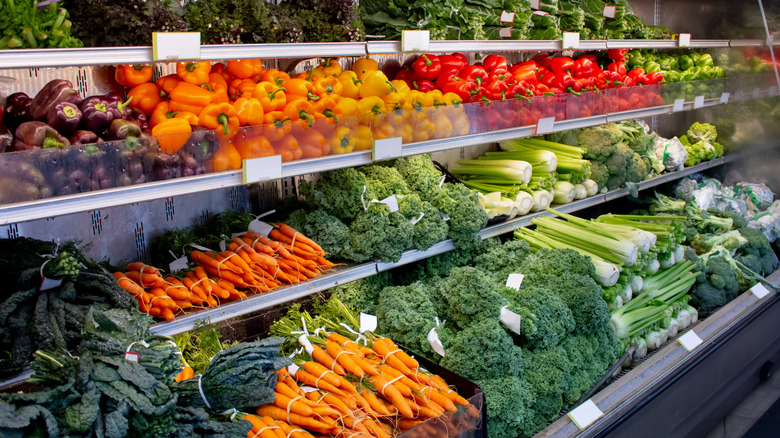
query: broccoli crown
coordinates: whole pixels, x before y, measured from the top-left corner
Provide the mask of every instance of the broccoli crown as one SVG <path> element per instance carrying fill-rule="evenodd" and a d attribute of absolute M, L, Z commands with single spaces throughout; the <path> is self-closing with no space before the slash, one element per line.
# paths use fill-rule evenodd
<path fill-rule="evenodd" d="M 620 188 L 624 186 L 626 181 L 625 177 L 625 173 L 621 174 L 611 174 L 606 182 L 606 187 L 610 190 L 614 190 Z"/>
<path fill-rule="evenodd" d="M 522 346 L 529 349 L 546 348 L 554 346 L 561 342 L 575 327 L 575 322 L 572 314 L 564 301 L 555 293 L 547 289 L 535 287 L 524 287 L 512 297 L 512 303 L 509 308 L 521 316 L 521 338 L 523 342 Z"/>
<path fill-rule="evenodd" d="M 350 234 L 349 227 L 336 217 L 329 214 L 322 208 L 318 208 L 312 211 L 302 210 L 304 209 L 294 211 L 287 219 L 284 223 L 298 230 L 303 234 L 318 243 L 328 255 L 338 258 L 344 258 L 344 254 L 348 254 L 352 251 L 349 247 L 350 243 Z"/>
<path fill-rule="evenodd" d="M 524 240 L 509 240 L 500 245 L 490 248 L 486 251 L 475 258 L 474 262 L 474 266 L 491 276 L 494 280 L 497 287 L 505 286 L 508 275 L 514 273 L 520 273 L 520 268 L 525 260 L 530 254 L 528 243 Z"/>
<path fill-rule="evenodd" d="M 434 166 L 430 154 L 424 154 L 400 158 L 394 161 L 393 166 L 403 177 L 409 189 L 423 197 L 423 199 L 437 187 L 441 174 Z"/>
<path fill-rule="evenodd" d="M 635 152 L 628 164 L 628 168 L 625 173 L 625 178 L 626 182 L 638 183 L 646 179 L 649 173 L 647 166 L 640 155 Z"/>
<path fill-rule="evenodd" d="M 607 159 L 605 163 L 611 175 L 624 175 L 634 155 L 634 151 L 624 143 L 620 143 L 616 145 L 616 149 Z"/>
<path fill-rule="evenodd" d="M 446 239 L 448 233 L 449 227 L 435 207 L 427 201 L 423 201 L 418 194 L 411 194 L 409 195 L 399 196 L 399 211 L 407 220 L 416 221 L 413 225 L 414 226 L 413 245 L 415 249 L 421 250 L 425 250 L 429 248 L 434 244 Z"/>
<path fill-rule="evenodd" d="M 708 123 L 703 123 L 695 122 L 688 130 L 686 134 L 692 142 L 696 142 L 701 141 L 710 143 L 714 142 L 717 138 L 717 131 L 715 126 Z"/>
<path fill-rule="evenodd" d="M 686 225 L 691 224 L 702 234 L 727 232 L 733 228 L 733 220 L 730 218 L 725 218 L 710 214 L 700 209 L 693 203 L 692 197 L 685 205 L 683 210 L 688 219 Z"/>
<path fill-rule="evenodd" d="M 580 144 L 578 139 L 579 129 L 575 129 L 573 130 L 561 131 L 545 135 L 545 139 L 548 141 L 573 146 L 577 146 Z"/>
<path fill-rule="evenodd" d="M 572 368 L 571 363 L 564 349 L 557 346 L 552 348 L 540 349 L 533 351 L 523 350 L 523 358 L 524 370 L 523 377 L 530 385 L 535 395 L 535 400 L 533 407 L 535 414 L 535 424 L 543 427 L 548 422 L 556 418 L 563 406 L 563 394 L 566 389 L 567 380 Z"/>
<path fill-rule="evenodd" d="M 739 289 L 739 282 L 736 274 L 729 263 L 720 256 L 711 256 L 703 260 L 704 264 L 704 271 L 705 275 L 697 277 L 697 282 L 694 286 L 691 293 L 691 305 L 700 311 L 707 312 L 711 311 L 725 304 L 737 296 Z"/>
<path fill-rule="evenodd" d="M 343 303 L 360 311 L 372 314 L 375 314 L 380 292 L 385 288 L 392 285 L 392 277 L 388 270 L 378 274 L 334 287 L 330 290 L 333 296 L 337 298 Z"/>
<path fill-rule="evenodd" d="M 484 392 L 489 427 L 488 432 L 488 438 L 517 438 L 518 433 L 522 436 L 531 436 L 539 429 L 531 427 L 535 419 L 535 414 L 531 408 L 535 400 L 532 387 L 524 380 L 514 375 L 506 375 L 499 378 L 489 379 L 481 379 L 476 382 Z"/>
<path fill-rule="evenodd" d="M 432 191 L 433 195 L 429 200 L 434 207 L 448 216 L 449 236 L 457 248 L 463 248 L 467 249 L 476 247 L 481 239 L 474 234 L 484 228 L 488 220 L 488 214 L 479 202 L 478 192 L 460 184 L 445 183 L 441 189 Z"/>
<path fill-rule="evenodd" d="M 767 237 L 761 231 L 751 228 L 743 227 L 738 230 L 741 235 L 746 239 L 747 243 L 737 249 L 737 258 L 749 256 L 753 256 L 758 260 L 758 265 L 757 269 L 750 268 L 760 275 L 766 276 L 777 270 L 780 266 L 780 262 L 777 256 L 773 250 Z M 750 265 L 741 260 L 742 262 L 750 267 Z"/>
<path fill-rule="evenodd" d="M 603 163 L 595 161 L 591 161 L 591 174 L 590 178 L 598 184 L 599 189 L 606 187 L 609 176 L 609 171 L 607 167 Z"/>
<path fill-rule="evenodd" d="M 413 226 L 404 216 L 397 212 L 391 213 L 386 205 L 377 203 L 372 203 L 367 210 L 360 212 L 350 226 L 350 240 L 351 251 L 345 255 L 350 259 L 359 262 L 374 259 L 378 259 L 383 261 L 394 262 L 399 260 L 404 250 L 412 246 Z"/>
<path fill-rule="evenodd" d="M 631 149 L 636 153 L 642 156 L 646 156 L 651 154 L 655 156 L 654 148 L 655 140 L 653 136 L 648 134 L 641 134 L 633 139 L 629 144 Z"/>
<path fill-rule="evenodd" d="M 358 168 L 358 171 L 365 176 L 372 188 L 376 197 L 380 200 L 392 195 L 401 195 L 409 193 L 409 189 L 403 177 L 396 168 L 379 165 L 371 165 Z"/>
<path fill-rule="evenodd" d="M 744 245 L 748 244 L 748 240 L 737 229 L 720 234 L 697 234 L 694 238 L 690 246 L 699 253 L 705 253 L 711 250 L 715 245 L 720 245 L 732 251 L 737 249 Z"/>
<path fill-rule="evenodd" d="M 741 215 L 739 211 L 733 210 L 723 210 L 723 211 L 712 208 L 708 210 L 707 209 L 708 213 L 732 220 L 733 227 L 737 229 L 741 229 L 747 226 L 747 222 L 745 218 Z"/>
<path fill-rule="evenodd" d="M 587 160 L 603 162 L 616 151 L 617 145 L 623 138 L 623 131 L 618 128 L 613 122 L 608 124 L 582 129 L 577 136 L 579 146 L 587 148 L 583 156 Z"/>
<path fill-rule="evenodd" d="M 415 283 L 409 286 L 392 286 L 384 288 L 380 293 L 376 311 L 378 322 L 377 332 L 397 340 L 416 353 L 432 358 L 435 354 L 427 341 L 427 334 L 436 324 L 437 315 L 433 305 L 430 301 L 422 283 Z"/>
<path fill-rule="evenodd" d="M 353 219 L 364 210 L 363 204 L 368 202 L 376 197 L 374 192 L 365 176 L 353 168 L 345 168 L 322 173 L 319 181 L 313 183 L 305 181 L 300 185 L 300 193 L 305 197 L 307 202 L 323 209 L 328 213 L 341 219 Z"/>
<path fill-rule="evenodd" d="M 499 378 L 509 375 L 516 375 L 521 371 L 523 362 L 522 358 L 523 352 L 521 348 L 514 345 L 512 338 L 501 325 L 496 317 L 479 321 L 458 332 L 446 350 L 446 354 L 441 360 L 440 365 L 472 381 Z"/>
<path fill-rule="evenodd" d="M 459 267 L 451 270 L 448 279 L 448 300 L 449 304 L 447 318 L 462 328 L 468 327 L 476 321 L 484 319 L 498 319 L 501 307 L 506 304 L 506 300 L 488 276 L 479 269 L 471 267 Z"/>

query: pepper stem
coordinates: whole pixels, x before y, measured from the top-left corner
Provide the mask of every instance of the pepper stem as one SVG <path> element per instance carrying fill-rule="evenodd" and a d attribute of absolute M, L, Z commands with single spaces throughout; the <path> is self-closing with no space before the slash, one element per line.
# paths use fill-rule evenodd
<path fill-rule="evenodd" d="M 325 109 L 323 112 L 323 116 L 324 115 L 327 117 L 332 117 L 337 124 L 340 123 L 340 119 L 339 118 L 333 111 L 329 109 Z"/>
<path fill-rule="evenodd" d="M 219 114 L 216 118 L 218 123 L 223 126 L 223 131 L 224 135 L 228 135 L 229 131 L 228 129 L 229 117 L 225 112 Z"/>
<path fill-rule="evenodd" d="M 128 106 L 131 102 L 132 101 L 134 96 L 130 96 L 127 101 L 117 103 L 117 109 L 121 112 L 119 113 L 124 113 L 124 108 Z"/>
<path fill-rule="evenodd" d="M 299 116 L 302 120 L 306 120 L 307 122 L 308 127 L 313 127 L 313 124 L 314 120 L 311 115 L 309 115 L 306 111 L 302 110 L 300 111 L 299 112 Z"/>

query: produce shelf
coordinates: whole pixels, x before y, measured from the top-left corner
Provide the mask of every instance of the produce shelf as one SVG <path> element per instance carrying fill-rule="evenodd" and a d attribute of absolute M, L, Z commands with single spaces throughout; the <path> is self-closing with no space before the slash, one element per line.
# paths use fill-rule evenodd
<path fill-rule="evenodd" d="M 655 352 L 637 367 L 629 371 L 590 399 L 606 414 L 582 432 L 567 416 L 563 416 L 544 430 L 538 433 L 535 437 L 558 438 L 577 436 L 584 437 L 601 436 L 601 431 L 614 423 L 624 421 L 624 416 L 633 410 L 641 408 L 646 400 L 654 395 L 672 380 L 676 378 L 705 358 L 738 329 L 750 323 L 760 314 L 775 304 L 780 298 L 776 292 L 760 299 L 751 292 L 747 291 L 714 313 L 698 323 L 693 330 L 704 342 L 690 353 L 675 340 Z M 780 271 L 776 271 L 768 277 L 770 281 L 777 282 L 780 277 Z M 708 400 L 707 394 L 692 394 L 691 397 Z M 690 428 L 698 426 L 696 422 L 691 422 L 686 426 L 677 426 Z M 680 421 L 685 416 L 678 416 L 668 421 Z M 716 385 L 703 391 L 718 391 Z M 670 409 L 680 410 L 681 406 L 669 406 Z"/>

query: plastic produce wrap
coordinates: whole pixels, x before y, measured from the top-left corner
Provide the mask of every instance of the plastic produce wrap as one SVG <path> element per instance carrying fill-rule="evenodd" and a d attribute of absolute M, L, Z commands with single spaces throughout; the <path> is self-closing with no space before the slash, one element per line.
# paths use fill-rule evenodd
<path fill-rule="evenodd" d="M 654 151 L 659 158 L 663 161 L 667 171 L 673 171 L 682 168 L 685 162 L 688 158 L 688 152 L 678 138 L 666 139 L 661 137 L 656 134 L 653 134 L 655 138 Z"/>
<path fill-rule="evenodd" d="M 762 232 L 768 239 L 770 243 L 775 241 L 780 233 L 780 212 L 772 212 L 768 210 L 757 214 L 748 222 L 748 227 Z"/>
<path fill-rule="evenodd" d="M 721 188 L 720 193 L 715 195 L 715 196 L 710 207 L 722 212 L 729 212 L 731 211 L 736 212 L 741 216 L 745 216 L 747 212 L 747 207 L 744 200 L 738 198 L 738 190 L 734 187 L 726 186 Z"/>
<path fill-rule="evenodd" d="M 696 179 L 696 175 L 692 176 L 686 177 L 679 180 L 674 189 L 674 197 L 680 199 L 687 199 L 691 192 L 697 189 L 700 181 Z"/>
<path fill-rule="evenodd" d="M 738 182 L 737 187 L 739 190 L 739 197 L 744 200 L 748 207 L 748 213 L 752 211 L 756 213 L 764 210 L 770 207 L 774 199 L 774 194 L 766 185 L 743 182 Z"/>

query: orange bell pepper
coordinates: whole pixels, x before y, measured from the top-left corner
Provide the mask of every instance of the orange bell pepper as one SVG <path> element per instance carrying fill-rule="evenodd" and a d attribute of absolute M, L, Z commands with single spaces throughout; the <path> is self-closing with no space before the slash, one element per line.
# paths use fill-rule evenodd
<path fill-rule="evenodd" d="M 195 126 L 199 126 L 199 117 L 198 115 L 188 111 L 178 111 L 174 116 L 174 118 L 187 120 L 190 125 Z"/>
<path fill-rule="evenodd" d="M 152 128 L 161 122 L 173 117 L 176 115 L 170 110 L 170 106 L 168 101 L 161 101 L 155 106 L 154 110 L 149 118 L 149 126 Z"/>
<path fill-rule="evenodd" d="M 231 139 L 232 143 L 243 160 L 274 155 L 275 152 L 269 141 L 261 134 L 261 129 L 254 127 L 240 129 L 238 133 Z"/>
<path fill-rule="evenodd" d="M 130 102 L 130 106 L 141 111 L 148 116 L 152 114 L 157 104 L 162 100 L 160 96 L 160 90 L 155 83 L 147 82 L 132 88 L 128 93 L 128 99 L 132 99 Z"/>
<path fill-rule="evenodd" d="M 316 79 L 314 82 L 314 87 L 313 91 L 318 97 L 322 98 L 326 96 L 340 96 L 343 90 L 343 86 L 340 81 L 336 77 L 332 76 L 328 76 L 321 79 Z"/>
<path fill-rule="evenodd" d="M 289 96 L 300 96 L 311 101 L 316 101 L 320 99 L 314 92 L 314 86 L 313 82 L 299 78 L 292 78 L 284 83 L 285 93 Z"/>
<path fill-rule="evenodd" d="M 228 87 L 227 83 L 221 75 L 217 73 L 210 73 L 208 85 L 211 89 L 210 91 L 213 93 L 212 98 L 213 103 L 229 102 L 228 91 Z"/>
<path fill-rule="evenodd" d="M 211 63 L 208 61 L 190 61 L 186 62 L 178 62 L 176 70 L 178 76 L 184 81 L 193 84 L 198 85 L 209 82 L 208 76 L 211 71 Z"/>
<path fill-rule="evenodd" d="M 218 135 L 219 147 L 212 159 L 212 165 L 215 172 L 224 171 L 233 169 L 234 170 L 242 168 L 242 160 L 241 156 L 235 147 L 231 142 L 230 139 L 225 136 Z"/>
<path fill-rule="evenodd" d="M 165 93 L 170 94 L 175 87 L 178 83 L 182 82 L 181 78 L 176 74 L 171 74 L 169 75 L 163 76 L 157 79 L 156 83 Z"/>
<path fill-rule="evenodd" d="M 253 97 L 253 93 L 258 84 L 256 81 L 250 78 L 251 79 L 234 79 L 231 83 L 229 87 L 229 93 L 231 97 L 235 100 L 241 97 Z"/>
<path fill-rule="evenodd" d="M 287 134 L 274 144 L 274 149 L 276 153 L 282 156 L 282 162 L 297 160 L 303 157 L 303 152 L 299 146 L 298 140 L 292 134 Z"/>
<path fill-rule="evenodd" d="M 260 60 L 256 59 L 242 59 L 240 60 L 230 60 L 227 64 L 227 70 L 236 78 L 244 79 L 263 74 L 266 70 L 262 65 Z"/>
<path fill-rule="evenodd" d="M 214 103 L 207 105 L 199 115 L 199 121 L 200 125 L 209 129 L 216 129 L 222 125 L 222 133 L 227 136 L 231 131 L 235 131 L 239 125 L 238 113 L 235 107 L 229 103 L 224 102 L 222 103 Z"/>
<path fill-rule="evenodd" d="M 234 78 L 228 71 L 224 63 L 216 63 L 212 65 L 211 73 L 218 73 L 224 79 L 226 83 L 230 83 Z"/>
<path fill-rule="evenodd" d="M 164 121 L 156 125 L 152 130 L 152 135 L 156 137 L 163 152 L 170 154 L 175 153 L 187 142 L 192 131 L 190 124 L 187 120 L 172 118 Z"/>
<path fill-rule="evenodd" d="M 282 111 L 284 117 L 287 117 L 294 121 L 301 120 L 305 122 L 308 127 L 313 127 L 315 111 L 313 105 L 308 101 L 304 99 L 298 99 L 288 103 Z"/>
<path fill-rule="evenodd" d="M 264 115 L 263 134 L 269 141 L 274 142 L 278 141 L 292 131 L 292 122 L 289 118 L 285 118 L 281 111 L 275 111 L 271 112 L 266 112 Z"/>
<path fill-rule="evenodd" d="M 213 94 L 208 90 L 198 85 L 195 85 L 188 82 L 181 82 L 174 87 L 170 94 L 171 102 L 171 109 L 175 111 L 179 110 L 192 112 L 196 114 L 200 113 L 204 107 L 212 103 Z"/>
<path fill-rule="evenodd" d="M 265 113 L 282 110 L 287 105 L 286 89 L 277 86 L 270 82 L 263 81 L 257 84 L 252 94 L 252 97 L 259 99 L 263 107 Z"/>
<path fill-rule="evenodd" d="M 236 109 L 240 125 L 250 125 L 254 126 L 263 124 L 263 116 L 264 114 L 262 105 L 258 99 L 252 98 L 241 97 L 232 104 Z"/>
<path fill-rule="evenodd" d="M 281 71 L 277 69 L 270 69 L 265 71 L 260 79 L 265 82 L 270 82 L 274 84 L 278 87 L 284 86 L 282 85 L 291 78 L 286 72 Z"/>
<path fill-rule="evenodd" d="M 138 64 L 132 65 L 129 64 L 125 65 L 119 65 L 116 67 L 114 77 L 117 83 L 125 87 L 131 88 L 149 81 L 151 79 L 153 72 L 152 68 L 148 65 Z"/>
<path fill-rule="evenodd" d="M 329 154 L 330 150 L 330 145 L 328 140 L 322 133 L 315 129 L 308 129 L 297 135 L 297 137 L 299 146 L 302 152 L 302 158 L 314 158 Z"/>

